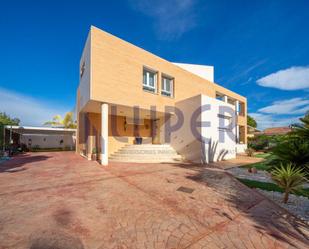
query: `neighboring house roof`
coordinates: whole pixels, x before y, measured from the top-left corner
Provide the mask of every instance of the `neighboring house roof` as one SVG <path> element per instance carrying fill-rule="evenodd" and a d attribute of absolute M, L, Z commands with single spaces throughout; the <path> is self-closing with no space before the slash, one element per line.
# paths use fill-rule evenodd
<path fill-rule="evenodd" d="M 247 125 L 248 131 L 248 133 L 255 134 L 253 133 L 260 132 L 260 130 L 256 128 L 249 125 Z"/>
<path fill-rule="evenodd" d="M 76 129 L 61 128 L 47 127 L 41 127 L 23 126 L 15 126 L 7 125 L 6 124 L 5 129 L 10 130 L 19 134 L 25 135 L 29 135 L 46 134 L 53 135 L 58 134 L 56 135 L 65 134 L 74 134 L 76 133 Z"/>
<path fill-rule="evenodd" d="M 268 128 L 263 131 L 263 134 L 268 135 L 284 135 L 292 131 L 293 130 L 289 127 L 274 127 L 272 128 Z"/>

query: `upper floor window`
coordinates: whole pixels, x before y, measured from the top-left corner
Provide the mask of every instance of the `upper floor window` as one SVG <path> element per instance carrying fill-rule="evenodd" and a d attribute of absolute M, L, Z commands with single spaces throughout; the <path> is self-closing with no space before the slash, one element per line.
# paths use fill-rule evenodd
<path fill-rule="evenodd" d="M 174 82 L 173 78 L 165 76 L 162 76 L 161 87 L 161 94 L 165 96 L 172 97 L 173 97 L 173 90 L 174 84 L 173 84 Z"/>
<path fill-rule="evenodd" d="M 224 101 L 224 96 L 219 94 L 216 94 L 216 99 L 222 101 Z"/>
<path fill-rule="evenodd" d="M 245 116 L 245 104 L 243 102 L 239 102 L 239 108 L 238 106 L 239 110 L 238 108 L 239 114 L 241 116 Z"/>
<path fill-rule="evenodd" d="M 157 88 L 157 72 L 147 69 L 144 68 L 143 71 L 143 90 L 149 91 L 155 93 Z"/>

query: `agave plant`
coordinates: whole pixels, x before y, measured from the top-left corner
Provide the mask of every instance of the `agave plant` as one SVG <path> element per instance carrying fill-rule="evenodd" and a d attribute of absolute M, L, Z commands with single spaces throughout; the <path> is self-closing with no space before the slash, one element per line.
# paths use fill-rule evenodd
<path fill-rule="evenodd" d="M 284 193 L 283 202 L 286 203 L 288 202 L 289 194 L 298 190 L 302 185 L 302 184 L 306 182 L 305 175 L 305 174 L 302 169 L 299 169 L 293 166 L 293 164 L 289 163 L 285 165 L 282 164 L 271 172 L 272 178 L 278 185 L 280 187 L 284 189 Z"/>

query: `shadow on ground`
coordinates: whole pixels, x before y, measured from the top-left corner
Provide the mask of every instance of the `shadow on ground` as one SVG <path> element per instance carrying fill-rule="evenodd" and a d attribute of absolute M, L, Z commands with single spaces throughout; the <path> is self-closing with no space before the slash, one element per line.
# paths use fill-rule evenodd
<path fill-rule="evenodd" d="M 83 243 L 82 242 L 79 238 L 60 229 L 56 229 L 58 230 L 47 230 L 36 233 L 30 236 L 30 242 L 29 249 L 84 249 Z"/>
<path fill-rule="evenodd" d="M 23 171 L 27 169 L 22 167 L 25 165 L 31 163 L 47 160 L 47 159 L 51 157 L 44 155 L 32 155 L 25 153 L 26 154 L 21 154 L 14 157 L 13 158 L 13 159 L 7 161 L 0 164 L 0 173 L 13 173 Z"/>
<path fill-rule="evenodd" d="M 275 238 L 292 246 L 297 246 L 292 242 L 299 240 L 307 244 L 309 243 L 308 232 L 308 226 L 303 222 L 279 206 L 256 191 L 248 187 L 240 182 L 232 176 L 222 170 L 213 168 L 206 168 L 205 166 L 197 165 L 192 165 L 174 164 L 174 166 L 189 169 L 196 173 L 189 175 L 187 175 L 186 178 L 199 183 L 206 185 L 211 188 L 216 192 L 224 196 L 225 201 L 230 203 L 239 210 L 245 214 L 245 216 L 249 218 L 256 223 L 255 228 Z M 225 213 L 221 213 L 220 210 L 217 210 L 218 215 L 222 215 L 227 217 Z M 247 189 L 246 193 L 244 193 L 244 189 Z M 262 203 L 263 201 L 263 205 L 259 205 Z M 231 219 L 233 218 L 229 217 L 227 218 Z"/>

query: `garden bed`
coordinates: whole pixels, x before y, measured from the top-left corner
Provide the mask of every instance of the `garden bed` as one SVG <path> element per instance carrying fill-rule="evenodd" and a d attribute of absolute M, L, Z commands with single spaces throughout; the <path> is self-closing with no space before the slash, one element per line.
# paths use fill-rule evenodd
<path fill-rule="evenodd" d="M 241 179 L 245 179 L 253 181 L 268 183 L 274 183 L 271 177 L 270 173 L 264 170 L 258 170 L 257 173 L 252 173 L 248 172 L 248 168 L 240 167 L 235 167 L 237 168 L 233 168 L 226 170 L 230 173 L 235 177 Z M 306 183 L 302 186 L 305 188 L 309 188 L 309 183 Z"/>
<path fill-rule="evenodd" d="M 309 225 L 309 200 L 307 197 L 294 195 L 295 194 L 290 194 L 288 203 L 286 204 L 282 202 L 282 193 L 273 191 L 269 191 L 260 189 L 257 189 L 260 193 L 264 195 L 279 205 L 283 208 L 286 209 Z"/>
<path fill-rule="evenodd" d="M 262 189 L 262 190 L 279 192 L 283 194 L 284 190 L 274 183 L 263 182 L 237 178 L 239 181 L 251 188 Z M 307 197 L 309 198 L 309 188 L 306 187 L 308 186 L 303 186 L 305 187 L 295 192 L 296 195 Z"/>

